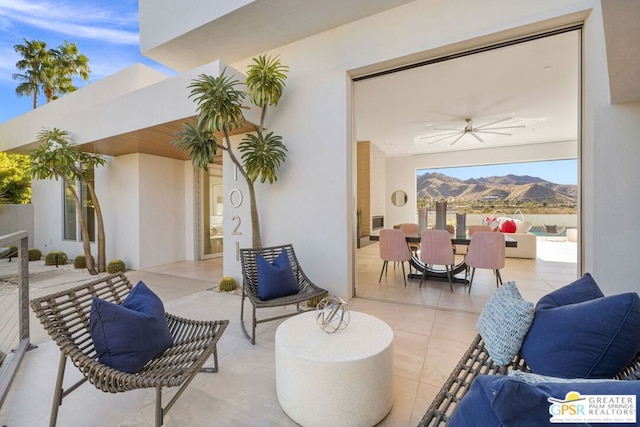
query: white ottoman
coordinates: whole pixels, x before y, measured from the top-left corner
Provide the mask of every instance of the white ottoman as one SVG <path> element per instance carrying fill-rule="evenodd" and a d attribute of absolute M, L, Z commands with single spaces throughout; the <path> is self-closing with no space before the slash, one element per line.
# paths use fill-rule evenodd
<path fill-rule="evenodd" d="M 392 350 L 393 332 L 387 324 L 379 319 L 364 313 L 350 312 L 351 320 L 346 329 L 329 335 L 319 327 L 313 311 L 295 316 L 285 321 L 278 327 L 275 337 L 275 359 L 277 395 L 280 405 L 290 418 L 305 427 L 320 426 L 373 426 L 385 417 L 391 408 L 393 400 Z"/>

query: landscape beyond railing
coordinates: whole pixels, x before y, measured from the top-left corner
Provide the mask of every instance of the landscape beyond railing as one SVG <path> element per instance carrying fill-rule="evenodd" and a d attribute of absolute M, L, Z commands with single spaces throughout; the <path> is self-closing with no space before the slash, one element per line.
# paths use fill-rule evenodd
<path fill-rule="evenodd" d="M 0 262 L 11 262 L 15 264 L 15 269 L 7 269 L 0 276 L 0 352 L 1 365 L 0 370 L 0 408 L 2 406 L 25 353 L 30 348 L 29 325 L 29 290 L 28 257 L 28 231 L 19 231 L 8 235 L 0 236 L 0 248 L 5 248 L 11 245 L 18 247 L 18 257 L 10 261 L 6 259 L 0 260 Z"/>

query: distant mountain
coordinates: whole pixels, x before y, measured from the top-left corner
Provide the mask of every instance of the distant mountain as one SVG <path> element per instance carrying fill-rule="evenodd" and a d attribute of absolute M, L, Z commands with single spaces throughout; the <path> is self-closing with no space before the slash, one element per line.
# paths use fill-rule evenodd
<path fill-rule="evenodd" d="M 418 199 L 426 197 L 440 199 L 455 199 L 461 201 L 480 201 L 484 200 L 519 201 L 524 202 L 531 201 L 540 203 L 544 201 L 554 200 L 561 203 L 575 204 L 577 200 L 577 186 L 556 184 L 537 177 L 512 175 L 477 178 L 462 180 L 439 173 L 425 173 L 417 178 L 417 193 Z"/>

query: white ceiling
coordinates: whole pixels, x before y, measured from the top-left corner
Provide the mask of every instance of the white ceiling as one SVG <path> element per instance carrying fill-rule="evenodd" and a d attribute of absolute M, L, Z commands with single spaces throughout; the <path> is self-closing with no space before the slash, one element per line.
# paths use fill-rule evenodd
<path fill-rule="evenodd" d="M 438 152 L 572 140 L 576 139 L 577 132 L 579 71 L 578 65 L 579 43 L 577 30 L 565 33 L 433 64 L 358 81 L 354 83 L 355 124 L 358 141 L 370 141 L 379 147 L 389 156 L 397 156 Z M 513 118 L 494 126 L 511 126 L 522 125 L 526 127 L 500 131 L 513 133 L 508 136 L 481 133 L 482 143 L 468 133 L 451 146 L 457 135 L 435 143 L 428 143 L 441 138 L 419 138 L 446 133 L 432 128 L 465 128 L 465 118 L 471 118 L 475 127 L 507 117 Z"/>

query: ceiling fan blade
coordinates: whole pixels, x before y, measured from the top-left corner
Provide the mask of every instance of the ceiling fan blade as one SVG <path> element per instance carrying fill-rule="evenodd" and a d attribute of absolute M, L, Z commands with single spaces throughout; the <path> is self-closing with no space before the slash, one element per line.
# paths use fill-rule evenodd
<path fill-rule="evenodd" d="M 434 128 L 431 130 L 442 131 L 461 131 L 464 129 L 456 128 Z"/>
<path fill-rule="evenodd" d="M 523 125 L 515 125 L 514 126 L 510 126 L 494 127 L 484 129 L 486 130 L 492 130 L 505 129 L 520 128 L 524 128 L 527 126 Z"/>
<path fill-rule="evenodd" d="M 457 142 L 464 136 L 466 132 L 463 132 L 460 136 L 455 139 L 450 145 L 454 145 Z"/>
<path fill-rule="evenodd" d="M 497 132 L 485 130 L 480 130 L 475 132 L 482 133 L 493 134 L 498 135 L 502 135 L 509 136 L 513 135 L 511 133 L 501 132 Z"/>
<path fill-rule="evenodd" d="M 501 119 L 491 122 L 475 127 L 474 129 L 479 129 L 499 123 L 512 119 L 512 117 L 509 117 Z"/>
<path fill-rule="evenodd" d="M 440 133 L 433 135 L 427 135 L 419 137 L 418 139 L 424 139 L 435 138 L 443 136 L 448 136 L 455 135 L 463 131 L 459 130 L 456 130 L 455 132 Z"/>
<path fill-rule="evenodd" d="M 472 136 L 478 140 L 480 142 L 484 142 L 484 140 L 478 136 L 475 132 L 476 131 L 471 131 L 473 132 L 469 132 L 471 136 Z"/>
<path fill-rule="evenodd" d="M 428 142 L 428 145 L 430 145 L 444 140 L 450 138 L 458 133 L 454 133 L 456 134 L 447 135 L 442 137 L 442 138 L 432 141 Z M 458 137 L 458 139 L 464 135 L 464 132 L 458 132 L 461 133 L 460 137 Z M 442 136 L 441 134 L 440 136 Z"/>

